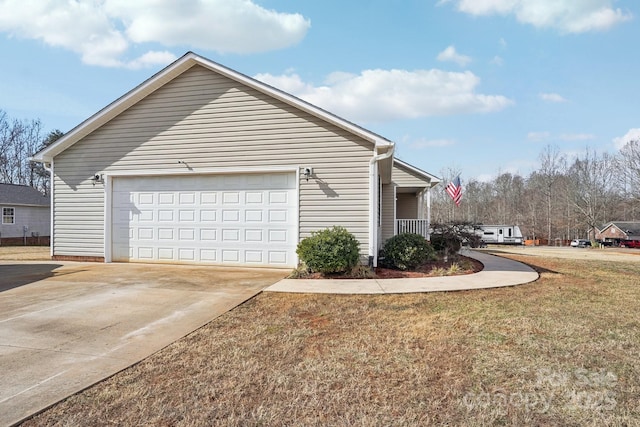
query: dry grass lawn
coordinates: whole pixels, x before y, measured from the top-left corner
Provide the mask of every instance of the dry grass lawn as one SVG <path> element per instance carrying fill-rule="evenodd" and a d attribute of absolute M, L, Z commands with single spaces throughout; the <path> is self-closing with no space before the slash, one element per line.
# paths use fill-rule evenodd
<path fill-rule="evenodd" d="M 343 296 L 264 293 L 129 369 L 53 407 L 24 424 L 28 426 L 142 425 L 313 426 L 453 425 L 458 426 L 512 425 L 565 426 L 640 425 L 640 279 L 640 262 L 599 262 L 523 256 L 507 255 L 528 263 L 541 272 L 541 279 L 534 283 L 511 288 L 463 292 L 383 296 Z"/>
<path fill-rule="evenodd" d="M 0 249 L 0 261 L 6 260 L 15 261 L 36 261 L 51 260 L 49 246 L 2 246 Z"/>

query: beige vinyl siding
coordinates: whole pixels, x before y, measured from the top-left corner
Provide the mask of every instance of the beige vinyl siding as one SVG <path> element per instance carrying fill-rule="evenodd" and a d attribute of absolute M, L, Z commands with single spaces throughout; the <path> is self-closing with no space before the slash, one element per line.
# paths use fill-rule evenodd
<path fill-rule="evenodd" d="M 382 207 L 382 223 L 381 225 L 382 231 L 380 244 L 383 245 L 390 238 L 394 236 L 395 208 L 395 184 L 383 184 Z"/>
<path fill-rule="evenodd" d="M 56 255 L 103 256 L 104 240 L 104 184 L 93 185 L 90 179 L 95 173 L 136 172 L 188 169 L 179 160 L 186 163 L 193 173 L 208 169 L 289 168 L 314 167 L 314 176 L 307 182 L 303 177 L 300 182 L 300 238 L 308 237 L 312 231 L 339 224 L 348 228 L 360 240 L 362 253 L 366 256 L 368 244 L 369 198 L 368 173 L 373 144 L 350 133 L 289 105 L 199 66 L 195 66 L 61 153 L 54 159 L 56 208 L 54 215 L 55 233 L 54 246 Z"/>
<path fill-rule="evenodd" d="M 396 214 L 398 219 L 417 219 L 418 209 L 418 200 L 415 193 L 397 193 L 397 207 Z"/>
<path fill-rule="evenodd" d="M 394 167 L 392 173 L 392 181 L 396 184 L 401 187 L 418 187 L 425 188 L 429 186 L 430 181 L 425 179 L 414 173 L 404 168 L 398 164 L 394 162 Z"/>

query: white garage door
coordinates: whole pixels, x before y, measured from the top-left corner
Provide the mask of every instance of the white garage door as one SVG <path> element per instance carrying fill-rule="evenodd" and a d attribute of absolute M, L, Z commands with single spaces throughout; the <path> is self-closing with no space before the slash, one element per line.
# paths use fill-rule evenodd
<path fill-rule="evenodd" d="M 114 177 L 112 188 L 112 260 L 117 261 L 171 262 L 190 262 L 285 267 L 293 267 L 295 263 L 297 203 L 295 173 L 270 173 L 268 174 L 126 177 Z"/>

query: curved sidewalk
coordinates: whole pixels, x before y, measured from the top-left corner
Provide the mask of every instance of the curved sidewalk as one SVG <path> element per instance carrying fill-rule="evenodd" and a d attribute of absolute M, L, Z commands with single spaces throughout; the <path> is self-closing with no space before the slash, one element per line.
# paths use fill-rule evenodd
<path fill-rule="evenodd" d="M 284 279 L 268 287 L 263 291 L 304 293 L 349 294 L 385 294 L 453 291 L 502 287 L 524 284 L 537 280 L 539 275 L 536 271 L 523 263 L 473 250 L 463 250 L 461 254 L 479 261 L 485 266 L 481 272 L 466 275 L 416 278 L 381 279 L 347 279 L 323 280 Z"/>

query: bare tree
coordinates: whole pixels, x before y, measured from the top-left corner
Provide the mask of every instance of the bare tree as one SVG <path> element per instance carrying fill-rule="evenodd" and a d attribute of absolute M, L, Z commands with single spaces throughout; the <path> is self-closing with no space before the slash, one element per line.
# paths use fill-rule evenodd
<path fill-rule="evenodd" d="M 40 149 L 44 147 L 51 135 L 44 139 L 42 135 L 43 129 L 42 123 L 38 120 L 25 120 L 11 119 L 4 111 L 0 110 L 0 182 L 12 184 L 29 185 L 46 193 L 48 189 L 48 175 L 41 166 L 30 162 L 30 157 Z M 60 131 L 53 131 L 61 134 Z"/>
<path fill-rule="evenodd" d="M 582 219 L 582 224 L 589 228 L 594 228 L 605 222 L 607 214 L 607 207 L 614 198 L 615 190 L 614 176 L 615 170 L 614 158 L 606 153 L 600 155 L 588 149 L 583 157 L 578 157 L 568 170 L 568 175 L 571 186 L 571 199 L 576 210 Z"/>
<path fill-rule="evenodd" d="M 50 188 L 50 174 L 48 170 L 46 170 L 43 164 L 35 162 L 30 162 L 31 173 L 30 174 L 30 181 L 29 185 L 39 190 L 44 194 L 49 194 Z M 40 151 L 56 141 L 65 134 L 61 131 L 57 129 L 56 130 L 50 131 L 41 143 L 37 150 Z"/>
<path fill-rule="evenodd" d="M 460 174 L 459 170 L 452 168 L 439 172 L 442 177 L 442 182 L 432 190 L 432 197 L 431 201 L 432 205 L 432 214 L 433 222 L 440 223 L 446 223 L 451 222 L 462 216 L 459 209 L 444 190 L 451 180 Z M 465 194 L 462 203 L 466 203 L 464 201 Z"/>
<path fill-rule="evenodd" d="M 560 154 L 558 148 L 548 145 L 543 150 L 539 157 L 540 165 L 538 172 L 539 179 L 541 184 L 539 189 L 546 202 L 547 239 L 550 244 L 552 240 L 552 219 L 553 203 L 555 196 L 556 185 L 559 179 L 562 175 L 566 167 L 566 158 Z"/>
<path fill-rule="evenodd" d="M 617 163 L 624 179 L 625 187 L 629 194 L 636 199 L 640 199 L 640 140 L 635 140 L 629 142 L 620 150 Z"/>
<path fill-rule="evenodd" d="M 640 213 L 640 141 L 631 141 L 615 156 L 608 154 L 599 155 L 590 150 L 567 166 L 567 159 L 554 147 L 546 146 L 539 156 L 540 166 L 525 178 L 517 174 L 501 173 L 488 183 L 472 179 L 463 183 L 464 194 L 460 208 L 456 207 L 444 190 L 445 185 L 459 173 L 454 169 L 445 170 L 443 184 L 434 194 L 432 209 L 433 223 L 449 223 L 460 221 L 476 224 L 518 224 L 526 236 L 533 239 L 547 238 L 550 245 L 575 238 L 584 237 L 589 228 L 598 227 L 607 221 L 624 220 L 638 220 Z"/>

